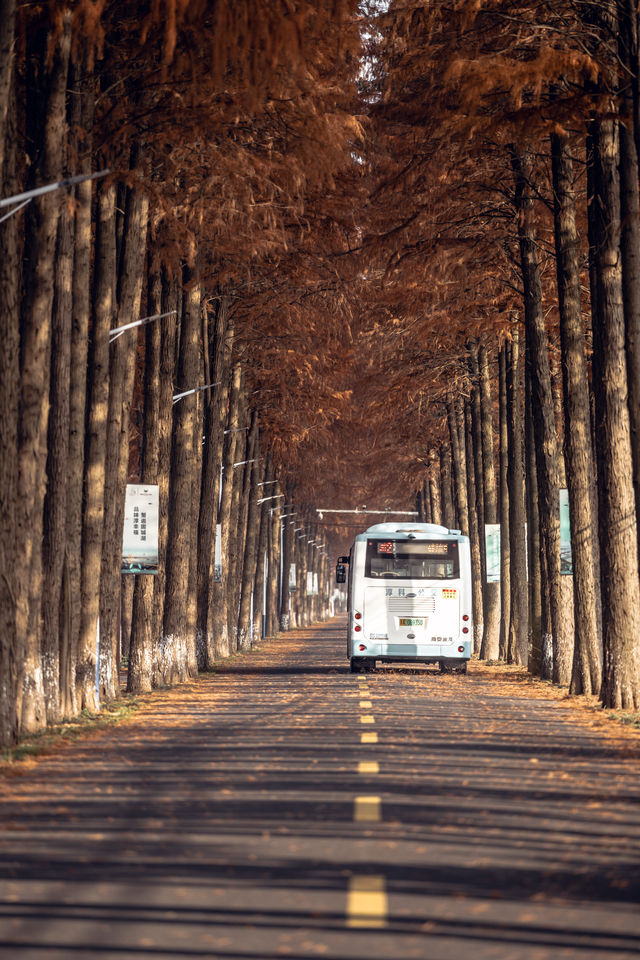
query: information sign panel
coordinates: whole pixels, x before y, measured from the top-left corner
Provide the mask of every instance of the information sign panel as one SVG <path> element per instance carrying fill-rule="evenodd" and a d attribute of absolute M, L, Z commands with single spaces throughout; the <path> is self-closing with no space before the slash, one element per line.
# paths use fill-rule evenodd
<path fill-rule="evenodd" d="M 158 570 L 158 485 L 127 484 L 126 491 L 121 570 L 122 574 L 156 574 Z"/>

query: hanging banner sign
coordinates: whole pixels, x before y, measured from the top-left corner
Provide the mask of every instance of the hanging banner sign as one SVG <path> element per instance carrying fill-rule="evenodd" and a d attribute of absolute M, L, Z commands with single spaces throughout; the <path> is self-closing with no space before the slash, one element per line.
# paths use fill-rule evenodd
<path fill-rule="evenodd" d="M 158 501 L 158 485 L 127 484 L 126 491 L 121 570 L 122 574 L 156 574 L 158 570 L 158 518 L 159 514 Z"/>
<path fill-rule="evenodd" d="M 296 563 L 290 563 L 289 574 L 289 592 L 295 592 L 297 588 L 296 573 Z"/>
<path fill-rule="evenodd" d="M 214 582 L 222 582 L 222 556 L 221 533 L 221 524 L 217 524 L 216 527 L 215 546 L 214 555 Z"/>
<path fill-rule="evenodd" d="M 306 581 L 306 596 L 313 596 L 313 573 L 310 571 L 308 571 Z"/>
<path fill-rule="evenodd" d="M 319 592 L 318 573 L 314 571 L 313 576 L 313 596 L 317 596 Z"/>
<path fill-rule="evenodd" d="M 560 488 L 559 493 L 560 527 L 561 574 L 566 575 L 573 575 L 573 570 L 571 540 L 570 515 L 568 492 L 567 488 Z"/>
<path fill-rule="evenodd" d="M 500 562 L 500 524 L 485 524 L 486 571 L 486 582 L 500 582 L 501 563 Z"/>

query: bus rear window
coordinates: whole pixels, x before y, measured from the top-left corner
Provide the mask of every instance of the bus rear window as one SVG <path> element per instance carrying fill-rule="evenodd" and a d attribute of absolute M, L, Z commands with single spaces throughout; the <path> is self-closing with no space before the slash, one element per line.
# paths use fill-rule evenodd
<path fill-rule="evenodd" d="M 446 580 L 459 578 L 458 544 L 454 541 L 367 540 L 365 577 L 376 579 Z"/>

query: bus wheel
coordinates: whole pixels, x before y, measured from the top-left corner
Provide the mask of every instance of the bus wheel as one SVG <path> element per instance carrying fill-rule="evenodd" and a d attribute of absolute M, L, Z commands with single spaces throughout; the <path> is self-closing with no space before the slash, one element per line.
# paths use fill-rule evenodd
<path fill-rule="evenodd" d="M 357 673 L 362 672 L 366 669 L 361 659 L 357 658 L 350 658 L 350 673 Z"/>
<path fill-rule="evenodd" d="M 446 674 L 452 672 L 452 668 L 449 664 L 444 661 L 439 661 L 439 667 L 440 673 Z"/>
<path fill-rule="evenodd" d="M 455 672 L 458 673 L 465 675 L 467 674 L 467 661 L 464 661 L 459 667 L 455 668 Z"/>
<path fill-rule="evenodd" d="M 364 660 L 364 666 L 365 672 L 375 672 L 376 668 L 376 664 L 375 660 L 371 659 Z"/>

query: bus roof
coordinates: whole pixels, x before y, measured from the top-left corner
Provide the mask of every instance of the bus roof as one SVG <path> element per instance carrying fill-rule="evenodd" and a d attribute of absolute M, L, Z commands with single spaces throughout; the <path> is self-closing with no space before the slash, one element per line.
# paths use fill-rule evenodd
<path fill-rule="evenodd" d="M 368 529 L 357 535 L 356 539 L 365 539 L 370 536 L 384 536 L 388 537 L 394 534 L 399 534 L 405 536 L 411 533 L 421 537 L 434 536 L 459 536 L 462 531 L 435 524 L 411 522 L 386 522 L 371 526 Z"/>

